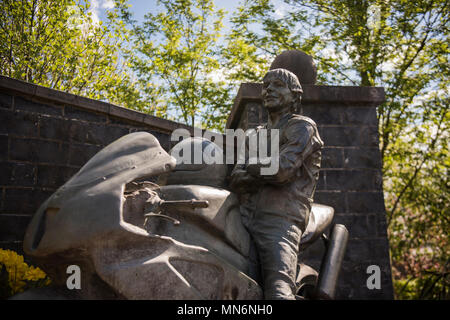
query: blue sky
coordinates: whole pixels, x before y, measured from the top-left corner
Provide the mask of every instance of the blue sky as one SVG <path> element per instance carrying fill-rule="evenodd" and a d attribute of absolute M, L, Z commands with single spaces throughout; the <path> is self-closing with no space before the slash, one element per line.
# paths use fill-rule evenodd
<path fill-rule="evenodd" d="M 157 0 L 131 0 L 128 2 L 132 5 L 131 9 L 133 13 L 135 18 L 139 21 L 143 20 L 144 15 L 151 10 L 154 10 L 157 6 L 156 7 Z M 230 14 L 238 5 L 240 1 L 236 0 L 214 0 L 216 7 L 225 9 Z"/>
<path fill-rule="evenodd" d="M 128 2 L 131 6 L 131 11 L 135 20 L 142 22 L 145 14 L 151 11 L 154 12 L 158 9 L 157 0 L 129 0 Z M 214 3 L 217 8 L 224 9 L 227 13 L 223 22 L 224 24 L 225 33 L 230 27 L 229 18 L 233 12 L 240 4 L 243 0 L 214 0 Z M 91 10 L 98 19 L 105 19 L 104 13 L 105 9 L 111 8 L 114 4 L 114 0 L 86 0 L 91 2 Z M 281 16 L 288 6 L 281 0 L 274 0 L 273 2 L 277 8 L 274 14 L 278 14 Z"/>
<path fill-rule="evenodd" d="M 145 14 L 151 11 L 156 11 L 158 7 L 157 4 L 157 0 L 130 0 L 128 1 L 131 6 L 131 11 L 133 14 L 133 18 L 140 22 L 144 20 L 143 19 Z M 101 20 L 105 18 L 104 13 L 106 9 L 110 9 L 114 4 L 113 0 L 88 0 L 91 4 L 91 10 L 96 17 Z M 228 13 L 224 21 L 225 28 L 229 28 L 228 15 L 231 14 L 236 8 L 240 2 L 239 0 L 215 0 L 214 2 L 217 8 L 223 9 Z"/>

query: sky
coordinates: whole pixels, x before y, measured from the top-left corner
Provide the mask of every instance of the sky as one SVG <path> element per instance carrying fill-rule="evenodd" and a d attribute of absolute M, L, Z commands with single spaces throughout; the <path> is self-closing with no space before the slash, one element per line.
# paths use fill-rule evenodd
<path fill-rule="evenodd" d="M 135 16 L 138 21 L 142 19 L 145 14 L 151 9 L 156 8 L 156 0 L 129 0 L 129 2 L 132 6 L 131 9 Z M 240 1 L 236 0 L 214 0 L 216 7 L 225 9 L 229 14 L 236 8 Z M 102 1 L 108 1 L 106 0 L 99 0 Z"/>
<path fill-rule="evenodd" d="M 144 15 L 150 11 L 153 11 L 157 9 L 157 0 L 129 0 L 128 2 L 131 6 L 131 11 L 133 14 L 133 18 L 139 22 L 143 21 Z M 224 28 L 226 32 L 230 27 L 229 18 L 231 14 L 238 6 L 242 1 L 240 0 L 215 0 L 214 2 L 216 7 L 225 10 L 227 14 L 224 20 Z M 91 10 L 98 21 L 104 17 L 104 13 L 105 9 L 111 9 L 114 5 L 114 0 L 87 0 L 91 2 Z M 276 8 L 275 14 L 281 16 L 283 15 L 284 10 L 286 10 L 287 6 L 282 0 L 276 0 L 274 1 Z"/>
<path fill-rule="evenodd" d="M 157 0 L 129 0 L 128 2 L 131 6 L 131 11 L 133 14 L 134 19 L 140 22 L 143 20 L 145 14 L 149 12 L 157 9 Z M 112 0 L 90 0 L 91 6 L 91 11 L 94 15 L 94 19 L 99 20 L 104 19 L 104 11 L 113 7 L 115 2 Z M 228 14 L 233 12 L 240 2 L 239 0 L 215 0 L 214 2 L 217 8 L 221 8 L 226 10 Z M 225 19 L 224 24 L 226 29 L 229 26 L 228 19 Z"/>

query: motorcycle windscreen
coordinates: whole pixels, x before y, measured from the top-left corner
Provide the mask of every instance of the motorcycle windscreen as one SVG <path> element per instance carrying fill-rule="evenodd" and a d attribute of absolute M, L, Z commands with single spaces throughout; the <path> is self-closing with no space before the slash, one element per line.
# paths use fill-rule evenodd
<path fill-rule="evenodd" d="M 125 229 L 138 233 L 146 233 L 144 230 L 123 221 L 122 213 L 123 207 L 123 192 L 126 184 L 132 181 L 158 175 L 172 170 L 176 164 L 176 160 L 164 151 L 155 137 L 147 132 L 136 132 L 124 136 L 105 147 L 93 157 L 66 183 L 61 187 L 46 201 L 40 207 L 32 219 L 26 231 L 24 242 L 24 251 L 31 256 L 41 257 L 75 248 L 81 248 L 110 232 L 119 229 Z"/>

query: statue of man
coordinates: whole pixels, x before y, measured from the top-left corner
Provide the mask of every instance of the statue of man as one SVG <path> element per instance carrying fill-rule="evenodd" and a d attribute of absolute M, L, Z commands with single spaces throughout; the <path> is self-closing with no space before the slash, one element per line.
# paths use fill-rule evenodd
<path fill-rule="evenodd" d="M 298 253 L 301 236 L 307 225 L 314 193 L 318 179 L 321 160 L 321 151 L 323 144 L 314 121 L 307 117 L 298 114 L 301 98 L 302 88 L 296 75 L 285 69 L 275 69 L 270 71 L 264 76 L 262 93 L 263 103 L 269 114 L 268 123 L 261 128 L 267 129 L 270 135 L 271 128 L 279 130 L 279 169 L 277 173 L 272 175 L 261 175 L 262 164 L 253 164 L 237 165 L 232 172 L 230 187 L 240 193 L 248 192 L 241 200 L 241 210 L 243 222 L 254 240 L 260 261 L 265 299 L 295 299 L 295 280 L 297 271 Z"/>

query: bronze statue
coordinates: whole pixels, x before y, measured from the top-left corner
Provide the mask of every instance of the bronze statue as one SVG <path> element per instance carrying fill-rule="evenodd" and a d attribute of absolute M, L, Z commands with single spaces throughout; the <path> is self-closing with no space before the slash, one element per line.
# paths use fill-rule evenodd
<path fill-rule="evenodd" d="M 321 236 L 333 219 L 333 208 L 311 203 L 319 173 L 322 142 L 313 121 L 296 113 L 300 102 L 302 89 L 295 75 L 283 69 L 274 69 L 264 77 L 263 99 L 270 116 L 269 123 L 260 129 L 278 129 L 280 140 L 278 171 L 275 175 L 262 175 L 263 165 L 250 162 L 236 166 L 232 173 L 231 186 L 238 194 L 227 190 L 227 165 L 223 163 L 182 163 L 164 151 L 155 137 L 145 132 L 130 133 L 108 145 L 88 161 L 77 173 L 42 204 L 30 223 L 24 239 L 24 251 L 37 262 L 52 279 L 52 287 L 26 291 L 13 299 L 263 299 L 283 299 L 306 298 L 333 299 L 348 236 L 345 226 L 337 225 L 332 229 L 320 273 L 305 265 L 298 263 L 298 253 Z M 172 151 L 179 145 L 203 152 L 214 148 L 214 154 L 223 155 L 223 150 L 216 144 L 204 138 L 190 137 L 178 143 Z M 81 271 L 81 288 L 74 291 L 67 286 L 67 267 L 77 265 Z M 259 265 L 261 265 L 263 280 L 259 279 Z M 254 256 L 256 250 L 260 258 Z"/>
<path fill-rule="evenodd" d="M 257 190 L 251 192 L 247 197 L 243 197 L 241 208 L 244 223 L 255 242 L 261 265 L 265 299 L 295 299 L 296 287 L 295 282 L 297 270 L 297 259 L 300 241 L 308 223 L 314 193 L 318 179 L 321 160 L 321 150 L 324 144 L 319 136 L 316 124 L 309 118 L 297 114 L 301 100 L 302 88 L 296 76 L 288 70 L 282 69 L 275 69 L 270 71 L 265 75 L 262 93 L 263 103 L 269 114 L 269 121 L 262 129 L 279 129 L 279 171 L 273 175 L 262 175 L 260 170 L 263 165 L 255 164 L 237 165 L 231 175 L 231 188 L 242 194 L 249 185 L 258 186 Z"/>

